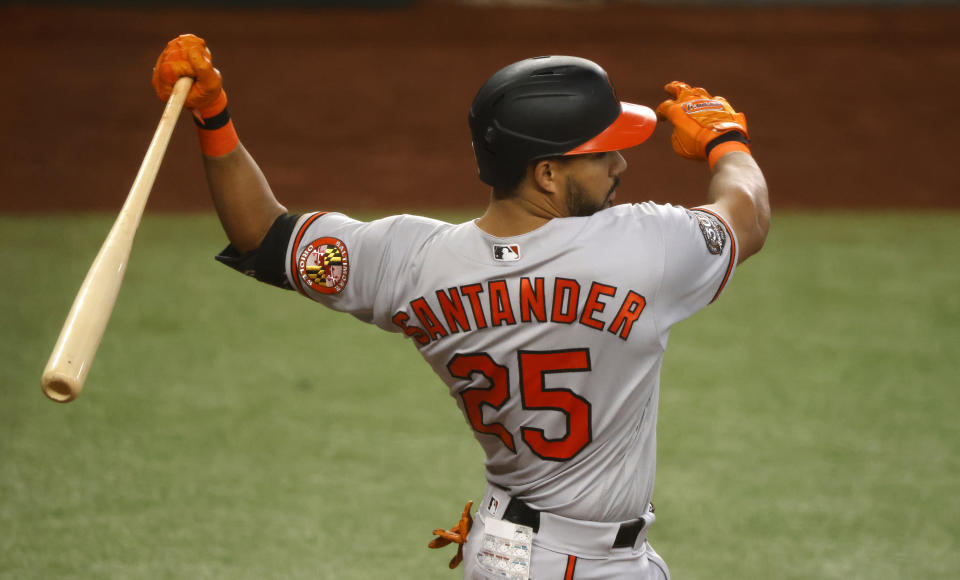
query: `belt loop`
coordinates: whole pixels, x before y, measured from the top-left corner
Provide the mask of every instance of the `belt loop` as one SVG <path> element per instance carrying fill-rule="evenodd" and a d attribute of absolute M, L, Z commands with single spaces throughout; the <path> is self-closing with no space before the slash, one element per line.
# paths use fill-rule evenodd
<path fill-rule="evenodd" d="M 650 525 L 652 525 L 656 519 L 655 514 L 651 511 L 650 511 L 640 517 L 644 520 L 644 524 L 643 528 L 637 537 L 634 546 L 635 551 L 640 549 L 646 541 Z"/>

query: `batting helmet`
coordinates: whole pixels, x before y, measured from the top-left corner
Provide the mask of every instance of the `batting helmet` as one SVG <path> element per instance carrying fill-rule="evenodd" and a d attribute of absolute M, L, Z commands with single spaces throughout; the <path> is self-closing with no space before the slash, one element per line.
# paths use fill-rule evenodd
<path fill-rule="evenodd" d="M 480 180 L 498 189 L 507 189 L 519 182 L 530 162 L 552 157 L 619 150 L 639 145 L 652 134 L 656 121 L 655 113 L 648 107 L 619 101 L 605 71 L 596 63 L 582 58 L 566 56 L 546 56 L 527 59 L 510 65 L 496 72 L 479 90 L 469 111 L 469 121 Z"/>

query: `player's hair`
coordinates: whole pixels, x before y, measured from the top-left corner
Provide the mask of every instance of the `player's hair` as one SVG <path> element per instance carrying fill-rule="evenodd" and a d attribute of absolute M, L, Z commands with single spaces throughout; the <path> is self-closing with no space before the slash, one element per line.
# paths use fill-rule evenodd
<path fill-rule="evenodd" d="M 655 113 L 647 107 L 619 101 L 605 71 L 597 64 L 582 58 L 566 56 L 548 56 L 526 59 L 503 68 L 487 80 L 475 96 L 468 118 L 480 179 L 502 195 L 515 191 L 524 178 L 528 164 L 545 158 L 624 149 L 640 144 L 651 135 L 656 121 Z"/>
<path fill-rule="evenodd" d="M 518 196 L 521 188 L 526 178 L 526 168 L 533 166 L 542 161 L 565 162 L 570 158 L 566 156 L 552 156 L 534 160 L 528 162 L 524 170 L 516 180 L 510 185 L 503 187 L 493 187 L 493 198 L 499 200 L 513 198 Z"/>
<path fill-rule="evenodd" d="M 524 180 L 525 175 L 516 181 L 516 182 L 509 186 L 501 187 L 494 187 L 492 190 L 492 195 L 494 199 L 499 200 L 509 199 L 518 197 L 520 191 L 520 187 Z"/>

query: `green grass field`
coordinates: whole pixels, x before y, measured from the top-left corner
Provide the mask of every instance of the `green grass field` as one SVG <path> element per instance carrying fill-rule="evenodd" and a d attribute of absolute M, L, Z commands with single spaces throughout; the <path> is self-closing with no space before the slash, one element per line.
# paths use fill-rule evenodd
<path fill-rule="evenodd" d="M 215 217 L 150 216 L 141 227 L 121 295 L 81 398 L 67 406 L 48 402 L 39 390 L 39 377 L 71 301 L 113 217 L 0 217 L 0 357 L 0 579 L 107 578 L 127 579 L 206 578 L 454 579 L 462 575 L 445 567 L 452 550 L 426 550 L 431 528 L 453 524 L 467 498 L 477 498 L 483 487 L 482 455 L 448 393 L 407 341 L 231 272 L 211 259 L 224 243 Z M 740 269 L 720 302 L 674 329 L 663 375 L 656 522 L 650 537 L 677 579 L 855 579 L 958 578 L 960 560 L 960 214 L 777 214 L 767 248 Z"/>

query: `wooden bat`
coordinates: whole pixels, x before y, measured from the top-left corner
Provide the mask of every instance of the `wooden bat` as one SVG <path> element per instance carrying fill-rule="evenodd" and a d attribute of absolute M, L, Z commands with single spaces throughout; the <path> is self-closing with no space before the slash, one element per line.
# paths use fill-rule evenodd
<path fill-rule="evenodd" d="M 92 264 L 76 296 L 41 378 L 41 387 L 45 395 L 54 401 L 64 403 L 72 401 L 79 396 L 118 296 L 136 232 L 166 149 L 193 80 L 183 76 L 177 81 L 131 188 L 120 212 Z"/>

